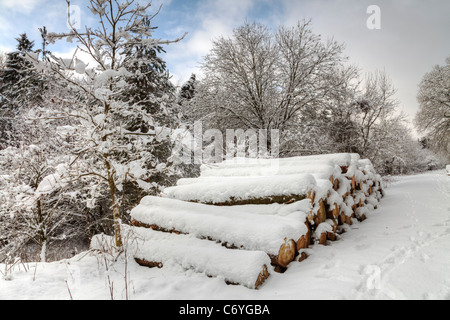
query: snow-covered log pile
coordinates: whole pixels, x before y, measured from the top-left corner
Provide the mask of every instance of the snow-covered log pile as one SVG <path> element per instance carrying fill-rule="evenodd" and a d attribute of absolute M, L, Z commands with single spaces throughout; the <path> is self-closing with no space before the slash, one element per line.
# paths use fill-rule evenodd
<path fill-rule="evenodd" d="M 143 227 L 159 231 L 178 234 L 188 234 L 201 239 L 205 239 L 217 242 L 228 248 L 250 250 L 256 250 L 264 252 L 271 258 L 272 264 L 284 267 L 295 258 L 296 250 L 296 244 L 300 238 L 306 234 L 308 230 L 305 224 L 306 214 L 298 209 L 305 204 L 294 204 L 284 207 L 283 215 L 266 215 L 240 210 L 236 211 L 228 207 L 220 207 L 188 202 L 172 199 L 148 196 L 142 199 L 140 205 L 133 209 L 131 214 L 135 227 Z"/>
<path fill-rule="evenodd" d="M 166 188 L 161 197 L 145 197 L 137 207 L 132 210 L 133 227 L 143 240 L 135 256 L 137 262 L 145 266 L 162 266 L 168 261 L 175 262 L 182 266 L 213 276 L 222 276 L 227 282 L 240 284 L 256 289 L 269 275 L 269 264 L 277 271 L 283 272 L 297 256 L 299 261 L 306 258 L 305 250 L 313 243 L 326 244 L 328 240 L 336 240 L 344 225 L 353 223 L 355 219 L 364 220 L 370 212 L 376 208 L 382 195 L 381 178 L 375 171 L 369 160 L 361 160 L 358 154 L 333 154 L 279 159 L 235 159 L 211 166 L 203 165 L 199 178 L 180 179 L 174 187 Z M 251 262 L 252 267 L 241 266 Z M 268 258 L 264 263 L 261 254 Z M 234 267 L 226 266 L 234 263 Z"/>
<path fill-rule="evenodd" d="M 383 196 L 383 192 L 381 180 L 381 176 L 377 174 L 370 160 L 366 159 L 360 159 L 359 154 L 351 154 L 352 159 L 347 171 L 344 174 L 351 183 L 351 193 L 354 201 L 350 203 L 355 217 L 360 220 L 365 220 L 368 213 L 377 208 L 379 202 Z"/>

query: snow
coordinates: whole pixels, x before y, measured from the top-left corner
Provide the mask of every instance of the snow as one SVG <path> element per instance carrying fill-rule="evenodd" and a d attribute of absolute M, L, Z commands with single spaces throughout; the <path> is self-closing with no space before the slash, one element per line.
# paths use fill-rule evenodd
<path fill-rule="evenodd" d="M 67 169 L 66 165 L 60 164 L 55 169 L 55 173 L 49 175 L 43 178 L 36 189 L 35 193 L 35 197 L 39 197 L 53 192 L 58 189 L 64 188 L 68 183 L 67 181 L 64 181 L 63 176 Z"/>
<path fill-rule="evenodd" d="M 190 235 L 178 235 L 154 231 L 150 229 L 140 228 L 134 228 L 130 236 L 139 239 L 134 245 L 132 251 L 134 257 L 152 262 L 161 262 L 163 266 L 172 265 L 176 265 L 185 270 L 193 270 L 200 273 L 204 273 L 209 276 L 222 278 L 226 281 L 233 283 L 239 283 L 251 289 L 255 287 L 259 274 L 263 271 L 263 267 L 271 268 L 270 264 L 270 260 L 267 254 L 261 251 L 239 250 L 228 249 L 218 244 L 211 241 L 203 241 Z"/>
<path fill-rule="evenodd" d="M 71 259 L 48 263 L 17 264 L 5 274 L 6 265 L 0 263 L 0 299 L 53 299 L 98 300 L 111 298 L 108 278 L 113 285 L 113 294 L 115 299 L 156 300 L 161 299 L 174 300 L 189 299 L 206 300 L 215 299 L 246 300 L 375 299 L 450 299 L 450 206 L 450 179 L 443 170 L 418 175 L 396 177 L 394 182 L 385 189 L 386 194 L 376 210 L 362 223 L 356 222 L 335 242 L 330 242 L 327 246 L 315 245 L 304 251 L 310 256 L 303 262 L 292 262 L 286 272 L 282 274 L 271 272 L 270 276 L 258 290 L 252 290 L 244 286 L 227 286 L 223 279 L 184 269 L 177 264 L 151 269 L 138 266 L 130 256 L 126 260 L 123 254 L 113 259 L 97 252 L 84 252 Z"/>
<path fill-rule="evenodd" d="M 181 200 L 190 201 L 197 201 L 203 203 L 211 203 L 216 204 L 231 201 L 266 198 L 273 196 L 281 196 L 304 195 L 317 184 L 313 176 L 309 174 L 299 174 L 297 175 L 286 175 L 263 177 L 238 177 L 225 180 L 220 179 L 219 181 L 214 180 L 211 182 L 207 181 L 203 182 L 171 187 L 165 189 L 163 195 L 165 197 Z"/>
<path fill-rule="evenodd" d="M 286 238 L 296 241 L 308 231 L 304 224 L 307 214 L 299 210 L 299 205 L 293 204 L 295 206 L 284 205 L 285 215 L 261 215 L 245 212 L 241 209 L 237 211 L 232 207 L 218 207 L 157 197 L 149 196 L 142 199 L 140 205 L 131 210 L 131 217 L 137 221 L 149 225 L 156 225 L 162 228 L 190 234 L 200 238 L 206 237 L 232 245 L 250 250 L 260 250 L 270 254 L 277 255 L 281 246 Z"/>
<path fill-rule="evenodd" d="M 327 221 L 320 224 L 319 224 L 315 231 L 317 239 L 318 238 L 320 238 L 320 235 L 323 233 L 330 232 L 334 231 L 332 229 L 332 227 L 329 222 L 328 223 Z"/>
<path fill-rule="evenodd" d="M 236 158 L 213 165 L 201 165 L 201 176 L 204 177 L 251 176 L 285 175 L 292 174 L 301 174 L 310 173 L 321 174 L 321 176 L 328 178 L 333 175 L 336 175 L 340 173 L 340 169 L 335 168 L 334 164 L 327 160 L 304 160 L 299 157 L 292 157 L 294 158 L 268 159 L 254 159 L 250 158 L 246 159 Z"/>
<path fill-rule="evenodd" d="M 355 159 L 353 154 L 345 153 L 338 153 L 334 154 L 327 154 L 317 155 L 305 156 L 295 157 L 291 159 L 296 159 L 302 161 L 311 161 L 316 162 L 325 161 L 333 163 L 334 165 L 341 166 L 345 167 L 350 165 L 352 161 L 352 158 Z"/>

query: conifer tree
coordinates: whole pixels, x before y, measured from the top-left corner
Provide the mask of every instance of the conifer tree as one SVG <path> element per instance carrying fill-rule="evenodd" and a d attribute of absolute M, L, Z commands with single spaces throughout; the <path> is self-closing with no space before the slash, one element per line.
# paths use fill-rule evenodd
<path fill-rule="evenodd" d="M 196 75 L 192 74 L 188 81 L 181 87 L 179 95 L 180 104 L 182 104 L 183 99 L 188 101 L 194 98 L 197 84 Z"/>

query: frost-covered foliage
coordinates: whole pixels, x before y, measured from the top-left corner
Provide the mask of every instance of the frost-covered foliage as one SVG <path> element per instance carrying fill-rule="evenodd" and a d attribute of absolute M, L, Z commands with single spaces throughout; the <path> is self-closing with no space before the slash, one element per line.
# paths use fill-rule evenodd
<path fill-rule="evenodd" d="M 24 132 L 24 127 L 22 114 L 31 108 L 41 106 L 43 101 L 43 96 L 47 86 L 42 74 L 35 70 L 32 63 L 27 60 L 27 55 L 33 53 L 34 42 L 30 41 L 26 34 L 21 34 L 17 41 L 17 50 L 6 55 L 0 71 L 0 150 L 11 146 L 18 146 L 18 142 L 29 136 L 29 132 Z"/>
<path fill-rule="evenodd" d="M 42 144 L 8 148 L 0 151 L 0 167 L 2 171 L 0 178 L 0 230 L 1 236 L 0 257 L 1 261 L 12 259 L 18 256 L 30 259 L 35 259 L 36 251 L 40 252 L 39 261 L 46 261 L 48 248 L 55 243 L 61 244 L 79 237 L 83 233 L 81 220 L 77 212 L 80 208 L 79 193 L 72 189 L 68 181 L 64 181 L 63 174 L 66 169 L 65 163 L 68 159 L 63 156 L 55 154 L 55 148 L 50 143 L 40 143 Z"/>
<path fill-rule="evenodd" d="M 277 32 L 272 32 L 261 24 L 246 24 L 234 30 L 232 37 L 228 38 L 222 37 L 213 42 L 213 48 L 205 58 L 202 67 L 205 78 L 197 87 L 197 93 L 192 102 L 193 113 L 208 117 L 216 128 L 222 128 L 221 123 L 225 123 L 229 129 L 287 129 L 294 120 L 302 117 L 307 109 L 318 101 L 324 93 L 324 82 L 328 73 L 345 59 L 342 54 L 343 46 L 335 41 L 323 42 L 320 37 L 312 32 L 309 22 L 302 22 L 292 28 L 281 27 Z"/>
<path fill-rule="evenodd" d="M 420 107 L 419 111 L 416 116 L 416 123 L 419 129 L 429 137 L 431 147 L 435 150 L 441 153 L 450 161 L 450 71 L 450 57 L 448 57 L 444 65 L 435 65 L 432 70 L 424 76 L 419 87 L 418 99 Z"/>
<path fill-rule="evenodd" d="M 15 127 L 20 134 L 13 140 L 5 140 L 0 154 L 0 232 L 0 260 L 20 256 L 33 261 L 37 255 L 24 257 L 34 242 L 40 252 L 40 260 L 46 261 L 48 248 L 66 241 L 71 241 L 73 246 L 100 232 L 115 235 L 116 245 L 121 246 L 119 222 L 128 220 L 128 212 L 145 195 L 158 193 L 163 186 L 173 183 L 175 171 L 171 159 L 171 133 L 179 121 L 175 93 L 164 62 L 159 56 L 163 45 L 178 41 L 182 38 L 171 41 L 153 39 L 152 34 L 155 28 L 151 23 L 150 4 L 138 5 L 128 1 L 122 3 L 100 0 L 91 0 L 90 8 L 98 23 L 95 27 L 87 27 L 83 30 L 72 29 L 66 33 L 47 32 L 45 27 L 40 29 L 43 39 L 42 50 L 31 51 L 32 43 L 13 57 L 20 59 L 19 80 L 3 81 L 2 94 L 11 93 L 22 83 L 27 90 L 40 90 L 39 103 L 32 101 L 33 95 L 24 94 L 22 99 L 2 99 L 2 105 L 13 111 L 11 100 L 18 109 L 14 114 Z M 77 43 L 77 50 L 71 59 L 60 58 L 51 53 L 47 46 L 63 39 Z M 78 53 L 88 54 L 89 61 L 80 60 Z M 2 69 L 1 76 L 5 76 L 9 59 Z M 45 81 L 45 87 L 33 79 Z"/>
<path fill-rule="evenodd" d="M 193 99 L 183 99 L 183 109 L 190 122 L 202 121 L 204 131 L 213 128 L 223 132 L 227 129 L 280 129 L 280 156 L 285 157 L 313 154 L 347 152 L 360 154 L 366 158 L 370 158 L 380 173 L 403 173 L 425 167 L 425 162 L 418 164 L 416 155 L 422 151 L 419 143 L 412 141 L 405 118 L 400 112 L 394 85 L 386 72 L 378 71 L 364 75 L 358 68 L 347 64 L 348 59 L 344 54 L 344 45 L 333 40 L 325 41 L 312 31 L 311 22 L 305 21 L 292 28 L 281 27 L 274 32 L 260 24 L 247 24 L 235 29 L 231 37 L 222 37 L 213 42 L 213 47 L 202 63 L 204 78 L 197 80 Z"/>
<path fill-rule="evenodd" d="M 64 129 L 70 140 L 72 157 L 63 175 L 66 179 L 88 183 L 91 196 L 90 208 L 94 206 L 101 192 L 107 190 L 111 207 L 113 212 L 116 244 L 121 247 L 120 224 L 121 192 L 129 182 L 148 193 L 159 185 L 151 180 L 152 176 L 167 172 L 170 168 L 168 159 L 157 155 L 157 150 L 163 145 L 169 143 L 171 119 L 172 115 L 170 93 L 165 86 L 169 83 L 163 74 L 164 66 L 156 54 L 161 46 L 175 41 L 163 41 L 152 38 L 153 29 L 148 11 L 150 4 L 133 6 L 130 2 L 117 3 L 100 0 L 91 0 L 89 8 L 99 22 L 96 28 L 87 27 L 82 32 L 74 28 L 68 33 L 48 33 L 47 40 L 51 43 L 61 39 L 78 42 L 78 51 L 86 53 L 95 61 L 95 65 L 89 65 L 77 58 L 64 59 L 53 56 L 43 61 L 35 61 L 38 69 L 50 70 L 73 91 L 74 95 L 64 98 L 59 108 L 36 113 L 36 118 L 47 119 L 67 119 L 71 124 Z"/>

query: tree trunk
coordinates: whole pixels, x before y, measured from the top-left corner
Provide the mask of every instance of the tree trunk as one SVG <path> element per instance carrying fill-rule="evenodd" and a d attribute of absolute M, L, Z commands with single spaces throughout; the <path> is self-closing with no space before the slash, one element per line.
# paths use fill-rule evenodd
<path fill-rule="evenodd" d="M 41 262 L 46 262 L 46 253 L 47 245 L 47 241 L 45 238 L 41 243 L 40 261 Z"/>
<path fill-rule="evenodd" d="M 120 224 L 120 210 L 118 205 L 117 204 L 113 204 L 113 207 L 114 235 L 116 247 L 121 248 L 123 244 L 122 240 Z"/>
<path fill-rule="evenodd" d="M 37 209 L 37 221 L 40 229 L 39 231 L 40 243 L 41 247 L 40 254 L 40 262 L 46 262 L 47 241 L 47 234 L 44 222 L 44 218 L 42 210 L 42 204 L 40 199 L 38 199 L 36 203 Z"/>
<path fill-rule="evenodd" d="M 105 162 L 105 163 L 108 170 L 108 182 L 110 190 L 111 204 L 111 205 L 113 212 L 114 234 L 115 243 L 116 247 L 121 248 L 123 244 L 122 240 L 120 224 L 120 207 L 118 202 L 117 201 L 117 189 L 115 185 L 114 179 L 111 173 L 111 167 L 108 161 Z"/>

